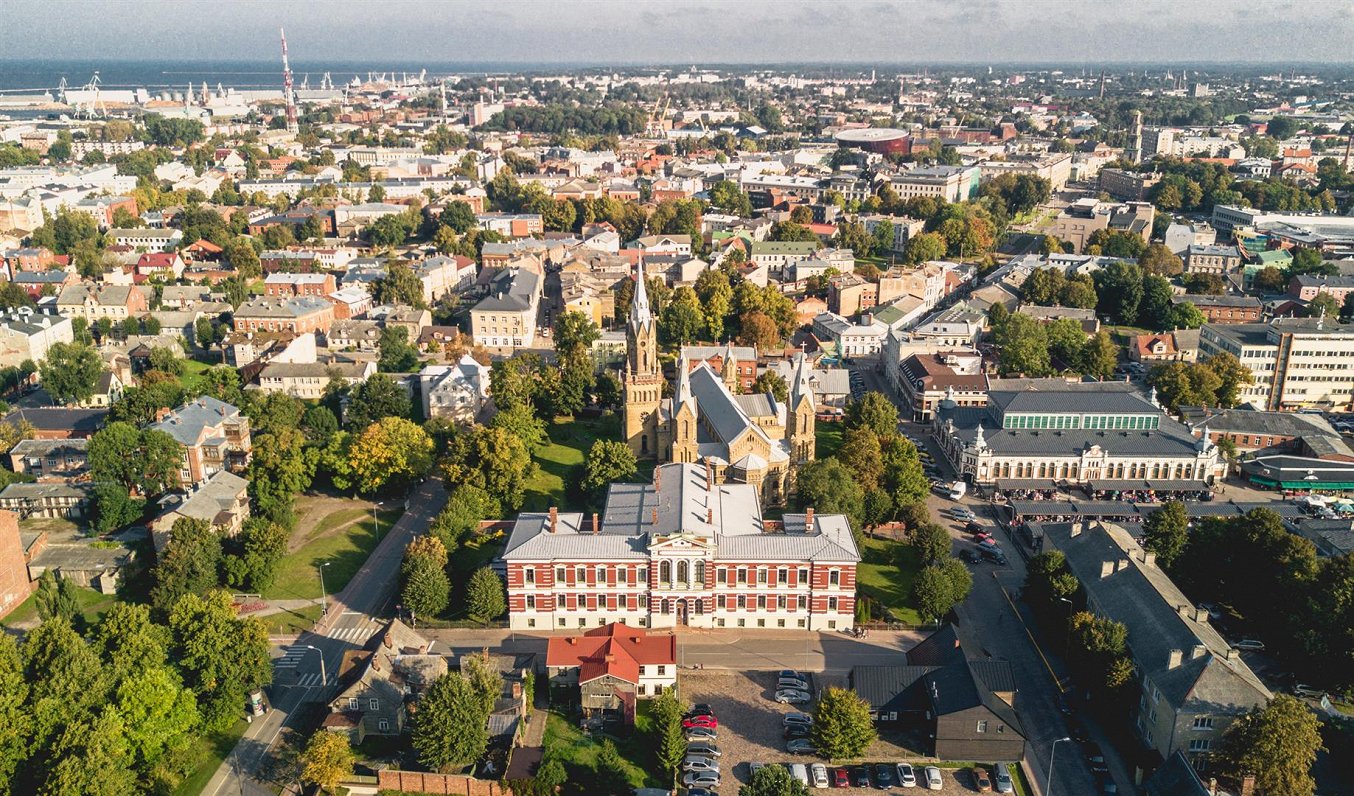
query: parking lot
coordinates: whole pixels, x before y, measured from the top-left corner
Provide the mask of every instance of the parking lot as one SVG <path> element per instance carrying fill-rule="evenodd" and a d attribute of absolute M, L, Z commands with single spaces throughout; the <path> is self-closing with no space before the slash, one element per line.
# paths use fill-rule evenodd
<path fill-rule="evenodd" d="M 787 754 L 782 736 L 782 716 L 792 712 L 812 712 L 812 705 L 781 705 L 773 701 L 776 679 L 776 672 L 744 672 L 701 670 L 682 673 L 680 683 L 683 700 L 690 704 L 703 703 L 710 705 L 719 723 L 717 744 L 721 752 L 721 793 L 736 793 L 739 786 L 747 783 L 750 776 L 750 763 L 801 763 L 807 766 L 823 760 L 814 756 Z M 931 762 L 913 748 L 903 745 L 902 739 L 882 738 L 873 744 L 864 761 L 871 764 L 909 762 L 917 767 L 917 776 L 921 778 L 921 767 Z M 968 769 L 942 769 L 943 791 L 914 790 L 919 793 L 968 794 L 977 792 Z M 875 788 L 853 788 L 833 789 L 834 793 L 856 794 L 879 793 Z M 815 680 L 811 686 L 816 690 L 821 684 Z"/>

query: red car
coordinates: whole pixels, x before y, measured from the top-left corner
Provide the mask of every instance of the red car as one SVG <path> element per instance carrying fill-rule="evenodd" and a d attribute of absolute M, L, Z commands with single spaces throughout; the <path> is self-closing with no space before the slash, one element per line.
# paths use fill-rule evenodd
<path fill-rule="evenodd" d="M 695 727 L 699 727 L 713 729 L 717 729 L 718 725 L 717 719 L 712 715 L 695 715 L 683 720 L 682 725 L 684 729 L 689 729 Z"/>
<path fill-rule="evenodd" d="M 833 787 L 840 788 L 846 788 L 850 787 L 850 780 L 848 768 L 841 767 L 833 770 Z"/>

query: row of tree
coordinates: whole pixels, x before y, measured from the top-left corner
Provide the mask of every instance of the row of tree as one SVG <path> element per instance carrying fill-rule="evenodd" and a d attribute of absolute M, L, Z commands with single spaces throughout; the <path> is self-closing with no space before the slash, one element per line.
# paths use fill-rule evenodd
<path fill-rule="evenodd" d="M 1078 373 L 1100 379 L 1111 378 L 1117 366 L 1119 349 L 1103 329 L 1089 336 L 1079 321 L 1065 318 L 1045 323 L 1023 313 L 1009 313 L 998 303 L 990 312 L 990 323 L 994 342 L 999 352 L 1001 371 L 1007 374 L 1022 374 L 1029 377 L 1044 377 L 1059 372 Z"/>

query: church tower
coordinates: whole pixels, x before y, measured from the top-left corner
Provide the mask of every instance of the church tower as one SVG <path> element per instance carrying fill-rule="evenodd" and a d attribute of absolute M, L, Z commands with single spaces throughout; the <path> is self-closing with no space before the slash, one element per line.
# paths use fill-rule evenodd
<path fill-rule="evenodd" d="M 816 447 L 816 413 L 807 357 L 802 352 L 796 356 L 794 368 L 788 387 L 786 434 L 791 459 L 792 469 L 815 459 Z"/>
<path fill-rule="evenodd" d="M 743 392 L 738 372 L 738 364 L 732 343 L 729 340 L 723 353 L 721 378 L 731 394 L 737 395 Z"/>
<path fill-rule="evenodd" d="M 680 463 L 695 463 L 698 459 L 697 428 L 699 420 L 696 409 L 696 402 L 690 389 L 690 364 L 684 355 L 679 357 L 676 388 L 673 399 L 672 410 L 672 419 L 670 461 Z"/>
<path fill-rule="evenodd" d="M 625 439 L 638 458 L 653 458 L 659 455 L 658 425 L 662 388 L 662 377 L 658 362 L 658 352 L 656 322 L 651 313 L 645 282 L 642 258 L 638 267 L 637 280 L 627 322 L 627 358 L 623 382 L 624 402 L 624 427 Z"/>

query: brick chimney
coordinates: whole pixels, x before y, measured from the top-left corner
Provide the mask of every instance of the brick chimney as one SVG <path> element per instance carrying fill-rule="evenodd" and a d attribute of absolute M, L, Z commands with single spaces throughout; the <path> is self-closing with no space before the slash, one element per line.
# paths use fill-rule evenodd
<path fill-rule="evenodd" d="M 707 484 L 707 490 L 712 490 L 714 485 L 713 478 L 714 478 L 713 469 L 713 465 L 708 457 L 704 461 L 705 465 Z"/>
<path fill-rule="evenodd" d="M 814 528 L 814 508 L 811 506 L 806 509 L 805 518 L 805 524 L 806 532 L 812 532 Z"/>
<path fill-rule="evenodd" d="M 653 483 L 655 492 L 660 491 L 662 466 L 654 468 L 654 478 Z"/>
<path fill-rule="evenodd" d="M 1179 649 L 1170 649 L 1168 655 L 1168 670 L 1172 670 L 1179 667 L 1183 661 L 1183 651 Z"/>
<path fill-rule="evenodd" d="M 651 513 L 650 524 L 656 525 L 658 521 L 658 511 L 656 507 L 651 509 Z"/>
<path fill-rule="evenodd" d="M 558 508 L 552 505 L 549 509 L 549 532 L 554 534 L 557 530 L 558 520 Z"/>
<path fill-rule="evenodd" d="M 592 516 L 592 529 L 593 535 L 598 535 L 600 528 L 600 519 L 598 513 L 594 512 Z"/>
<path fill-rule="evenodd" d="M 707 525 L 713 525 L 713 508 L 707 508 Z"/>
<path fill-rule="evenodd" d="M 1256 784 L 1256 776 L 1248 774 L 1242 778 L 1240 786 L 1239 796 L 1254 796 Z"/>

